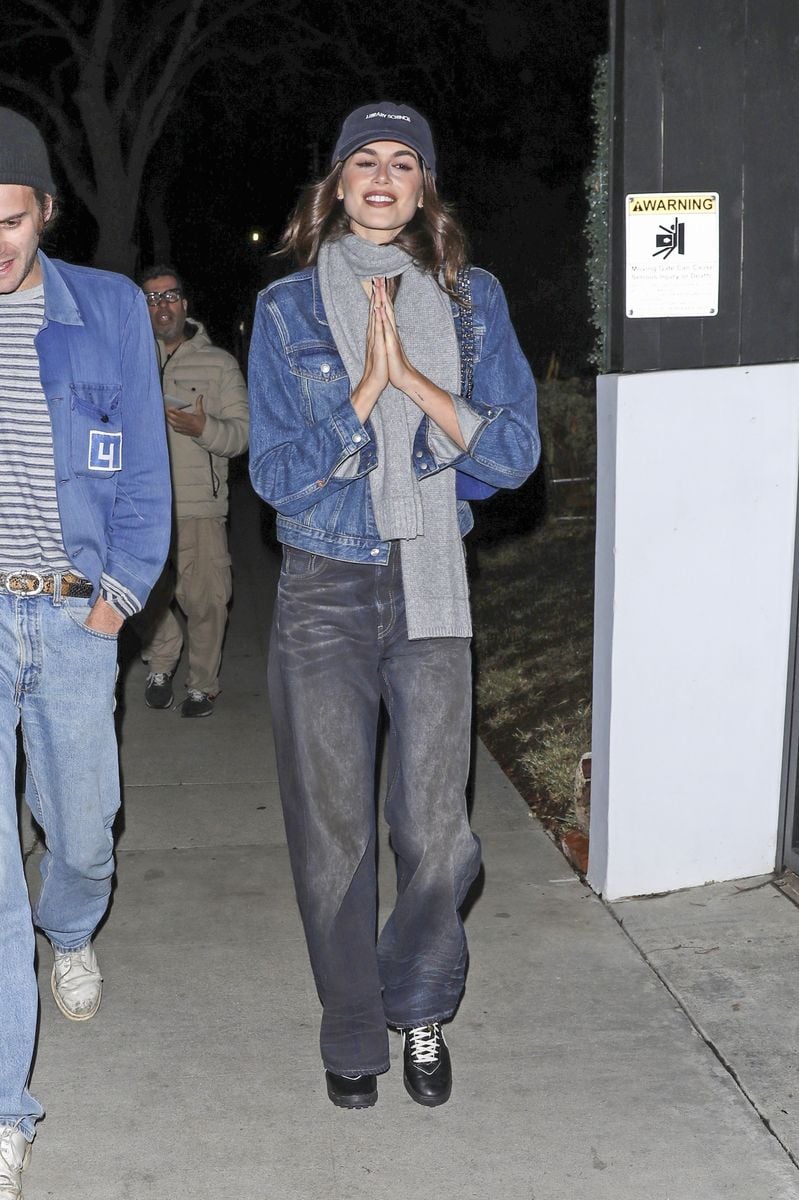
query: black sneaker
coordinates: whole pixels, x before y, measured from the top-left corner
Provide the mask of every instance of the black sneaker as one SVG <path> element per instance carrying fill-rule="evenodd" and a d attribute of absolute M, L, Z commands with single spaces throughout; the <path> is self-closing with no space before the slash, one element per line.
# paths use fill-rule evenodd
<path fill-rule="evenodd" d="M 144 696 L 147 706 L 154 709 L 168 709 L 172 706 L 174 699 L 170 674 L 165 672 L 152 672 L 147 677 Z"/>
<path fill-rule="evenodd" d="M 180 713 L 182 717 L 203 717 L 213 714 L 215 697 L 194 689 L 189 689 L 187 697 L 180 706 Z"/>
<path fill-rule="evenodd" d="M 373 1106 L 376 1102 L 378 1097 L 376 1076 L 372 1074 L 353 1076 L 339 1075 L 327 1070 L 325 1074 L 328 1095 L 333 1104 L 339 1107 L 351 1109 L 360 1109 Z"/>
<path fill-rule="evenodd" d="M 450 1098 L 452 1083 L 450 1054 L 439 1023 L 433 1023 L 402 1031 L 404 1066 L 404 1083 L 407 1091 L 416 1102 L 425 1106 L 437 1106 L 443 1104 Z"/>

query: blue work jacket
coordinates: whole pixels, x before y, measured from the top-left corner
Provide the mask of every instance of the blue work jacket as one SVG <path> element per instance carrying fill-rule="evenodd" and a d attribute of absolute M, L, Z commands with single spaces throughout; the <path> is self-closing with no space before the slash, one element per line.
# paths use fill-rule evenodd
<path fill-rule="evenodd" d="M 57 498 L 64 546 L 71 563 L 94 585 L 93 599 L 110 584 L 116 606 L 128 616 L 141 609 L 161 570 L 168 550 L 171 525 L 171 490 L 163 404 L 150 320 L 142 291 L 123 276 L 51 260 L 40 252 L 44 289 L 44 325 L 35 338 L 41 379 L 52 427 Z"/>
<path fill-rule="evenodd" d="M 256 492 L 278 511 L 277 534 L 283 543 L 324 556 L 352 561 L 386 563 L 391 543 L 380 541 L 372 508 L 368 476 L 377 464 L 377 448 L 369 419 L 361 425 L 352 406 L 350 382 L 326 318 L 316 268 L 307 268 L 270 285 L 258 296 L 249 359 L 250 431 L 250 473 Z M 460 464 L 469 474 L 497 488 L 518 488 L 535 468 L 540 455 L 535 384 L 511 323 L 504 294 L 497 279 L 482 269 L 471 268 L 471 284 L 475 349 L 473 393 L 468 405 L 478 419 L 465 454 L 440 460 L 431 444 L 429 417 L 422 415 L 411 453 L 417 480 Z M 471 529 L 473 521 L 468 502 L 457 502 L 461 535 Z M 453 301 L 453 316 L 459 331 L 459 306 Z M 343 473 L 342 466 L 354 457 L 357 461 Z"/>

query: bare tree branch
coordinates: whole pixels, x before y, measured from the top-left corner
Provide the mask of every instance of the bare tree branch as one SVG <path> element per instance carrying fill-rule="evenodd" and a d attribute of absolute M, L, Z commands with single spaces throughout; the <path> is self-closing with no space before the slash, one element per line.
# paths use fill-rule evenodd
<path fill-rule="evenodd" d="M 155 50 L 167 34 L 175 18 L 185 11 L 185 0 L 177 0 L 172 5 L 161 7 L 153 21 L 153 28 L 148 37 L 139 39 L 137 52 L 131 59 L 129 46 L 125 47 L 127 62 L 126 69 L 119 74 L 120 81 L 116 95 L 112 103 L 112 109 L 117 120 L 128 110 L 133 94 L 142 77 L 152 63 Z"/>
<path fill-rule="evenodd" d="M 316 25 L 302 18 L 287 12 L 278 6 L 275 10 L 272 17 L 274 27 L 280 25 L 296 34 L 301 33 L 307 37 L 304 46 L 298 48 L 301 54 L 303 48 L 312 49 L 318 49 L 331 44 L 331 36 Z M 315 64 L 318 70 L 319 63 Z"/>
<path fill-rule="evenodd" d="M 169 112 L 165 102 L 167 94 L 173 87 L 180 65 L 192 43 L 203 0 L 190 0 L 180 31 L 173 43 L 172 48 L 155 87 L 149 95 L 141 111 L 131 147 L 129 161 L 134 165 L 133 170 L 139 173 L 143 170 L 148 154 L 161 132 Z"/>
<path fill-rule="evenodd" d="M 152 63 L 155 47 L 166 37 L 173 22 L 178 16 L 186 12 L 186 0 L 177 0 L 173 4 L 159 10 L 154 35 L 140 41 L 138 54 L 131 60 L 113 102 L 113 111 L 119 116 L 127 110 L 132 95 L 142 76 Z M 242 0 L 240 4 L 226 10 L 224 14 L 212 20 L 197 33 L 186 50 L 180 73 L 182 77 L 182 91 L 190 83 L 193 76 L 208 61 L 218 61 L 229 51 L 230 43 L 225 43 L 227 50 L 217 47 L 203 53 L 202 48 L 209 39 L 220 33 L 238 17 L 258 7 L 262 0 Z M 258 52 L 254 52 L 249 60 L 253 63 L 258 61 Z"/>
<path fill-rule="evenodd" d="M 53 26 L 71 47 L 76 57 L 81 58 L 86 54 L 86 46 L 79 36 L 74 26 L 59 10 L 55 5 L 46 0 L 23 0 L 27 7 L 39 13 L 51 22 Z"/>
<path fill-rule="evenodd" d="M 116 0 L 103 0 L 95 23 L 90 52 L 92 58 L 96 63 L 105 65 L 108 59 L 108 53 L 114 27 L 114 21 L 117 14 L 117 7 Z"/>
<path fill-rule="evenodd" d="M 211 38 L 218 34 L 233 21 L 247 12 L 257 7 L 263 0 L 242 0 L 236 5 L 229 8 L 220 16 L 212 20 L 198 31 L 189 49 L 189 53 L 194 53 Z"/>
<path fill-rule="evenodd" d="M 63 43 L 64 39 L 60 32 L 55 31 L 49 32 L 33 25 L 27 32 L 14 34 L 8 38 L 0 39 L 0 49 L 11 48 L 16 50 L 23 46 L 27 41 L 48 42 L 59 41 Z"/>

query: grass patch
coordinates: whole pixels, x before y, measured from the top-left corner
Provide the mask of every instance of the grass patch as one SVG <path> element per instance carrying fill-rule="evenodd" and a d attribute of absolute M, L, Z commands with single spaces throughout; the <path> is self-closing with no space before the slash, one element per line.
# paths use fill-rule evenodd
<path fill-rule="evenodd" d="M 478 544 L 472 558 L 472 598 L 475 627 L 477 731 L 546 827 L 557 832 L 573 821 L 574 775 L 581 755 L 590 749 L 594 546 L 594 525 L 590 520 L 568 522 L 549 519 L 532 530 L 492 544 Z"/>
<path fill-rule="evenodd" d="M 559 715 L 554 720 L 545 722 L 534 732 L 517 730 L 520 751 L 519 768 L 528 777 L 533 788 L 544 795 L 568 804 L 574 795 L 575 773 L 581 754 L 590 749 L 591 739 L 591 704 L 578 704 L 576 711 L 567 718 Z M 571 814 L 567 811 L 561 819 L 568 821 Z"/>

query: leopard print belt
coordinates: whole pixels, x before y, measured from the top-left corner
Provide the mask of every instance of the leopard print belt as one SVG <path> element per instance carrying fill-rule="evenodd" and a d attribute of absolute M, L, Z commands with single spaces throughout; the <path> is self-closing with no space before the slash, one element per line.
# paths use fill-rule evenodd
<path fill-rule="evenodd" d="M 53 596 L 56 592 L 56 585 L 60 579 L 60 596 L 89 597 L 94 589 L 92 583 L 71 573 L 43 574 L 34 570 L 18 569 L 0 574 L 0 591 L 18 595 L 36 596 L 41 594 Z"/>

